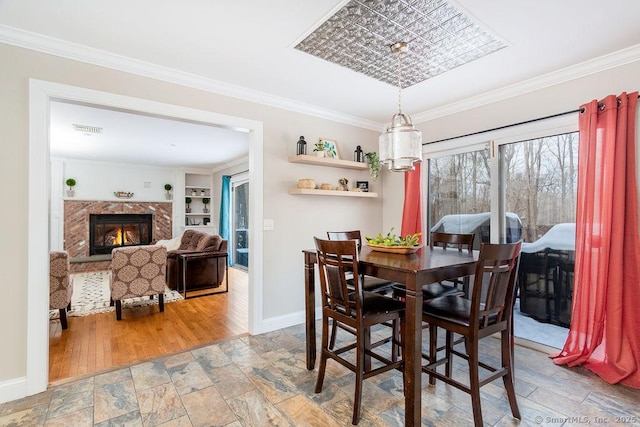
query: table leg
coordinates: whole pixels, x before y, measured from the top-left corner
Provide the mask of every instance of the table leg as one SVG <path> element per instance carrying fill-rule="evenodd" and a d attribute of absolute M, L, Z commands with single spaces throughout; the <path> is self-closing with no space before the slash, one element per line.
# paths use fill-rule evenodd
<path fill-rule="evenodd" d="M 313 370 L 315 366 L 316 356 L 316 338 L 315 315 L 315 269 L 313 261 L 310 254 L 305 253 L 305 289 L 306 287 L 305 298 L 306 328 L 306 352 L 307 370 Z"/>
<path fill-rule="evenodd" d="M 406 310 L 405 314 L 406 320 L 404 349 L 405 367 L 405 426 L 411 427 L 421 425 L 421 385 L 422 363 L 422 303 L 423 299 L 421 287 L 416 287 L 416 277 L 411 277 L 407 279 L 406 288 L 406 300 L 405 298 Z"/>

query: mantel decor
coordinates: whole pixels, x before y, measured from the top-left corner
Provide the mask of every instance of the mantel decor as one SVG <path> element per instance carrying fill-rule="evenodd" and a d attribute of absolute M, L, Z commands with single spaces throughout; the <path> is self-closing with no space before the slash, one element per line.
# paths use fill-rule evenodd
<path fill-rule="evenodd" d="M 132 192 L 120 191 L 116 191 L 115 193 L 114 191 L 114 196 L 118 197 L 116 198 L 127 199 L 133 197 L 134 193 Z"/>

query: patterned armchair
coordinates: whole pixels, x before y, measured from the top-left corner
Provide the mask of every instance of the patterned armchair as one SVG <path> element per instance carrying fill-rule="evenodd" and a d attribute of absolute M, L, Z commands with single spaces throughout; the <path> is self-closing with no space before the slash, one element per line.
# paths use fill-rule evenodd
<path fill-rule="evenodd" d="M 166 267 L 166 247 L 157 245 L 142 245 L 140 246 L 122 247 L 113 249 L 110 268 L 111 278 L 110 288 L 111 292 L 111 306 L 115 303 L 117 320 L 121 320 L 122 312 L 122 299 L 158 295 L 160 313 L 164 311 L 164 293 L 166 285 L 165 279 Z"/>
<path fill-rule="evenodd" d="M 71 299 L 73 291 L 72 282 L 70 279 L 70 262 L 68 253 L 64 251 L 51 251 L 50 256 L 50 310 L 58 309 L 60 314 L 60 319 L 62 330 L 67 329 L 67 321 L 66 310 L 70 310 L 71 306 Z"/>

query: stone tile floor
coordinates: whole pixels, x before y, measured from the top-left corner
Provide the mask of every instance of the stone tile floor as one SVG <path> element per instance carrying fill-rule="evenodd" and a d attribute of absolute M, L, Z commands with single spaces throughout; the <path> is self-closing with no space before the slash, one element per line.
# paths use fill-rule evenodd
<path fill-rule="evenodd" d="M 329 360 L 323 391 L 319 395 L 314 393 L 317 370 L 307 371 L 305 366 L 304 325 L 292 327 L 257 336 L 234 339 L 58 385 L 40 394 L 0 405 L 0 426 L 324 426 L 346 426 L 351 424 L 354 374 L 336 363 Z M 516 350 L 516 390 L 523 419 L 519 425 L 542 425 L 555 426 L 579 424 L 640 425 L 640 391 L 617 385 L 609 385 L 585 369 L 557 367 L 544 353 L 518 346 Z M 404 413 L 401 373 L 393 371 L 365 380 L 360 426 L 402 426 Z M 471 403 L 468 395 L 439 381 L 435 387 L 423 386 L 423 426 L 469 426 L 473 425 Z M 512 418 L 501 380 L 482 387 L 482 406 L 485 425 L 510 426 L 519 424 Z M 490 362 L 499 359 L 499 340 L 487 339 L 482 348 L 485 359 Z M 456 363 L 454 370 L 463 379 L 467 373 L 466 365 L 461 361 Z M 344 332 L 340 340 L 348 339 Z"/>

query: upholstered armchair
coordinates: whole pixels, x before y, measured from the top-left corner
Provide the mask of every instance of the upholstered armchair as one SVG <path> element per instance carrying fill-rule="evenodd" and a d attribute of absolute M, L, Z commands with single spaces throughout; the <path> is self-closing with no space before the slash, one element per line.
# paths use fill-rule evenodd
<path fill-rule="evenodd" d="M 167 283 L 169 288 L 181 291 L 185 291 L 183 284 L 183 274 L 186 279 L 186 291 L 210 288 L 216 288 L 215 292 L 223 292 L 227 290 L 225 276 L 227 269 L 227 256 L 228 242 L 218 235 L 214 235 L 194 230 L 186 230 L 183 234 L 179 248 L 167 252 Z"/>
<path fill-rule="evenodd" d="M 72 282 L 70 279 L 70 263 L 69 254 L 64 251 L 51 251 L 50 256 L 50 310 L 58 309 L 60 314 L 60 319 L 62 330 L 67 329 L 67 320 L 66 311 L 71 309 L 71 301 L 73 290 Z"/>
<path fill-rule="evenodd" d="M 117 320 L 121 320 L 122 314 L 122 299 L 158 295 L 160 313 L 164 311 L 164 293 L 166 285 L 165 277 L 166 271 L 166 247 L 158 245 L 138 245 L 140 246 L 121 247 L 113 249 L 110 268 L 111 274 L 110 288 L 111 294 L 111 306 L 115 303 Z"/>

